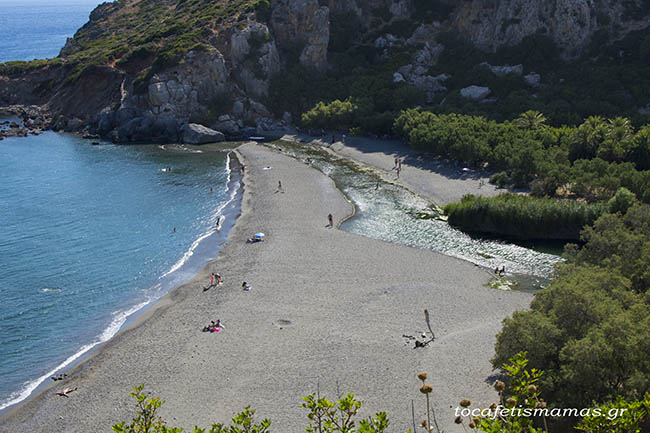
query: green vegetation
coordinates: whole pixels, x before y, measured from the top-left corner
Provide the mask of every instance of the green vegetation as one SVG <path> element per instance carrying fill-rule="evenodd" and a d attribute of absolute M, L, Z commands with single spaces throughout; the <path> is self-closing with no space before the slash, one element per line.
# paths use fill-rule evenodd
<path fill-rule="evenodd" d="M 339 399 L 335 402 L 331 402 L 327 399 L 313 394 L 303 398 L 304 402 L 301 406 L 309 411 L 307 416 L 309 423 L 305 430 L 310 433 L 384 433 L 388 427 L 389 421 L 385 412 L 379 412 L 373 417 L 356 421 L 357 414 L 363 405 L 351 392 L 344 397 Z M 128 425 L 125 421 L 113 426 L 112 430 L 117 433 L 181 433 L 184 429 L 176 427 L 168 427 L 164 421 L 156 414 L 163 401 L 156 397 L 147 398 L 147 394 L 143 391 L 144 385 L 136 386 L 130 395 L 136 399 L 136 415 Z M 247 407 L 234 417 L 230 426 L 219 423 L 213 425 L 208 430 L 196 426 L 191 433 L 268 433 L 272 422 L 266 418 L 256 425 L 254 419 L 255 411 Z"/>
<path fill-rule="evenodd" d="M 517 119 L 500 123 L 481 117 L 453 114 L 438 114 L 412 109 L 401 112 L 395 123 L 395 130 L 409 139 L 410 145 L 419 150 L 463 161 L 471 166 L 485 166 L 499 172 L 490 181 L 502 187 L 508 185 L 530 188 L 533 195 L 537 196 L 581 198 L 589 202 L 607 201 L 623 186 L 643 202 L 650 203 L 650 124 L 635 131 L 628 119 L 618 117 L 607 120 L 596 116 L 588 117 L 579 127 L 546 127 L 543 113 L 532 111 L 523 112 Z"/>
<path fill-rule="evenodd" d="M 528 367 L 529 362 L 524 351 L 516 354 L 501 366 L 506 383 L 496 379 L 493 387 L 498 393 L 498 401 L 487 407 L 472 408 L 470 399 L 462 399 L 456 409 L 455 423 L 476 432 L 495 433 L 546 433 L 550 432 L 547 422 L 559 417 L 574 417 L 573 421 L 579 421 L 575 429 L 591 433 L 637 433 L 650 427 L 650 393 L 646 393 L 642 399 L 628 401 L 620 397 L 614 401 L 599 407 L 586 406 L 582 409 L 551 408 L 542 397 L 541 378 L 545 375 L 542 370 Z M 389 420 L 385 412 L 379 412 L 373 417 L 356 421 L 357 415 L 363 404 L 350 393 L 334 403 L 315 394 L 304 397 L 302 407 L 308 411 L 307 418 L 309 422 L 305 429 L 306 433 L 385 433 L 389 426 Z M 164 421 L 156 415 L 162 401 L 156 397 L 148 398 L 140 384 L 131 394 L 137 401 L 136 415 L 130 423 L 122 422 L 113 426 L 113 431 L 117 433 L 181 433 L 183 428 L 167 427 Z M 232 425 L 214 424 L 208 431 L 195 426 L 192 433 L 269 433 L 271 422 L 268 418 L 255 425 L 253 417 L 256 411 L 247 407 L 232 419 Z M 425 396 L 426 416 L 416 428 L 414 419 L 414 430 L 409 429 L 407 433 L 417 433 L 420 427 L 424 433 L 441 432 L 431 401 L 433 387 L 426 382 L 428 376 L 426 372 L 419 372 L 416 377 L 421 381 L 419 392 Z"/>
<path fill-rule="evenodd" d="M 93 20 L 78 30 L 72 42 L 65 46 L 60 57 L 52 60 L 37 60 L 30 62 L 11 62 L 0 65 L 0 74 L 12 76 L 50 64 L 64 64 L 69 70 L 66 82 L 73 83 L 87 67 L 98 65 L 115 65 L 139 78 L 134 87 L 141 91 L 147 88 L 142 83 L 146 83 L 155 73 L 179 64 L 188 51 L 206 49 L 205 42 L 220 29 L 236 22 L 244 15 L 255 14 L 258 19 L 266 20 L 270 14 L 270 3 L 266 0 L 227 0 L 215 2 L 207 2 L 203 0 L 135 0 L 130 2 L 122 1 L 101 5 L 94 15 Z"/>
<path fill-rule="evenodd" d="M 581 249 L 572 244 L 566 247 L 567 262 L 558 267 L 558 276 L 548 287 L 537 292 L 529 310 L 516 312 L 504 321 L 502 330 L 497 337 L 493 366 L 499 366 L 519 351 L 527 351 L 531 367 L 545 370 L 545 374 L 539 381 L 550 401 L 559 407 L 590 407 L 594 404 L 604 404 L 616 402 L 618 398 L 641 399 L 650 391 L 650 361 L 647 355 L 650 351 L 650 290 L 650 209 L 647 205 L 635 204 L 624 213 L 605 213 L 590 227 L 583 231 L 582 240 L 585 244 Z"/>
<path fill-rule="evenodd" d="M 552 239 L 579 240 L 581 231 L 584 227 L 592 224 L 605 210 L 605 206 L 600 203 L 591 204 L 570 200 L 557 200 L 546 198 L 538 198 L 515 194 L 501 194 L 493 198 L 469 195 L 464 196 L 460 202 L 447 205 L 444 210 L 450 224 L 464 231 L 480 233 L 486 233 L 513 238 L 528 239 Z"/>
<path fill-rule="evenodd" d="M 541 384 L 544 371 L 534 368 L 528 368 L 527 352 L 521 352 L 516 354 L 500 367 L 506 375 L 505 382 L 495 380 L 494 388 L 498 393 L 498 401 L 486 408 L 470 408 L 472 402 L 466 398 L 459 403 L 461 415 L 456 418 L 455 422 L 478 432 L 495 433 L 546 433 L 556 431 L 569 431 L 569 427 L 559 424 L 569 419 L 571 425 L 577 421 L 576 430 L 591 433 L 637 433 L 650 427 L 650 393 L 646 393 L 641 399 L 628 401 L 620 397 L 613 402 L 601 406 L 567 407 L 553 407 L 541 397 L 545 389 Z"/>
<path fill-rule="evenodd" d="M 342 53 L 331 53 L 334 67 L 326 72 L 308 70 L 297 62 L 297 54 L 286 66 L 285 71 L 272 79 L 268 98 L 263 102 L 279 117 L 286 111 L 290 112 L 294 119 L 303 119 L 304 127 L 321 128 L 357 128 L 363 132 L 382 135 L 391 133 L 394 118 L 400 110 L 423 102 L 422 92 L 406 82 L 393 83 L 393 73 L 401 66 L 409 63 L 413 48 L 395 47 L 389 49 L 390 56 L 382 58 L 375 48 L 370 46 L 355 46 Z M 345 124 L 341 124 L 338 114 L 331 118 L 327 115 L 338 112 L 332 108 L 351 103 L 356 106 L 353 110 L 353 114 L 347 118 Z M 342 26 L 352 26 L 353 18 L 338 18 L 343 21 L 338 23 Z"/>

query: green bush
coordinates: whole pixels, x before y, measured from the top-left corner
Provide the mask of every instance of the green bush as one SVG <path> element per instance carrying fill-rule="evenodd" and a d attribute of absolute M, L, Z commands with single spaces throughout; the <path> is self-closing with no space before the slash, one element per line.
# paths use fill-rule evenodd
<path fill-rule="evenodd" d="M 489 182 L 495 185 L 500 188 L 505 188 L 510 182 L 510 181 L 509 177 L 505 171 L 502 171 L 495 174 L 490 177 Z"/>
<path fill-rule="evenodd" d="M 461 202 L 448 204 L 444 209 L 451 225 L 465 231 L 479 233 L 484 233 L 521 239 L 550 239 L 579 240 L 581 230 L 595 221 L 604 211 L 604 204 L 587 204 L 582 202 L 544 198 L 538 198 L 517 194 L 505 193 L 494 197 L 486 197 L 467 195 L 462 198 Z"/>
<path fill-rule="evenodd" d="M 520 351 L 527 351 L 531 367 L 545 369 L 545 376 L 539 381 L 548 394 L 549 400 L 561 407 L 589 407 L 614 401 L 619 397 L 638 399 L 650 390 L 650 362 L 646 355 L 650 349 L 650 305 L 647 301 L 647 290 L 650 284 L 650 207 L 636 204 L 624 214 L 604 214 L 590 227 L 584 230 L 582 237 L 584 247 L 568 246 L 566 250 L 567 263 L 558 267 L 558 276 L 548 287 L 537 292 L 529 311 L 521 311 L 504 320 L 503 328 L 497 337 L 493 364 L 496 368 Z"/>

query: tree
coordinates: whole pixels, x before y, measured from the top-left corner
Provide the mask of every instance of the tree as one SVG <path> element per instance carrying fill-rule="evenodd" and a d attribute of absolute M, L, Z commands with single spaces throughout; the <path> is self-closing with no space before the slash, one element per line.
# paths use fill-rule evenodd
<path fill-rule="evenodd" d="M 520 115 L 514 122 L 518 126 L 523 129 L 531 130 L 538 129 L 544 126 L 547 120 L 545 116 L 541 112 L 533 110 L 528 110 Z"/>

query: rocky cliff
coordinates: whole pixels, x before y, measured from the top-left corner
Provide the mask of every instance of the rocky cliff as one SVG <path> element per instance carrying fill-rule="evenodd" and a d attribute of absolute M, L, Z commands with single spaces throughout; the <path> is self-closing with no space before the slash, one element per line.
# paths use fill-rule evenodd
<path fill-rule="evenodd" d="M 45 62 L 0 65 L 0 105 L 29 104 L 43 105 L 50 112 L 52 128 L 98 133 L 118 141 L 148 140 L 171 141 L 182 139 L 183 132 L 189 123 L 198 123 L 230 135 L 291 127 L 290 113 L 271 113 L 264 104 L 274 76 L 282 75 L 288 63 L 297 62 L 308 71 L 324 74 L 332 64 L 331 41 L 340 41 L 336 50 L 364 44 L 389 56 L 388 48 L 396 44 L 411 47 L 412 59 L 395 70 L 394 82 L 406 81 L 422 89 L 430 101 L 438 92 L 444 92 L 448 74 L 430 75 L 428 71 L 446 48 L 437 35 L 450 32 L 485 51 L 494 51 L 502 46 L 517 44 L 529 35 L 544 34 L 553 40 L 567 59 L 579 56 L 598 32 L 606 31 L 610 39 L 620 38 L 630 31 L 648 26 L 649 11 L 645 0 L 553 0 L 542 2 L 527 0 L 475 0 L 459 2 L 448 0 L 268 0 L 247 1 L 161 0 L 121 0 L 100 5 L 92 12 L 89 22 L 65 45 L 58 58 Z M 343 18 L 354 27 L 338 25 Z M 401 29 L 401 34 L 390 33 L 395 28 Z"/>

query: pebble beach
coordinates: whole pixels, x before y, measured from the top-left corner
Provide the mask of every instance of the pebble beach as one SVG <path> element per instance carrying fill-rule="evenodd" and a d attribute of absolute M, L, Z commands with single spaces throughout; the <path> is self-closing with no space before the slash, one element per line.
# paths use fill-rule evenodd
<path fill-rule="evenodd" d="M 187 282 L 172 291 L 67 374 L 65 381 L 56 382 L 0 417 L 0 432 L 110 432 L 113 424 L 133 418 L 136 408 L 128 392 L 136 385 L 143 384 L 146 391 L 165 400 L 159 414 L 171 425 L 191 430 L 193 426 L 207 427 L 216 422 L 226 423 L 247 405 L 255 409 L 258 419 L 271 418 L 271 432 L 302 432 L 308 424 L 300 398 L 317 391 L 332 400 L 350 391 L 363 401 L 362 417 L 386 410 L 392 431 L 401 433 L 413 427 L 411 405 L 414 400 L 416 424 L 425 416 L 425 408 L 416 374 L 425 370 L 434 389 L 431 397 L 440 427 L 447 432 L 464 431 L 454 423 L 454 410 L 462 398 L 472 399 L 473 406 L 486 407 L 497 397 L 490 384 L 495 337 L 503 319 L 516 310 L 528 308 L 532 294 L 486 288 L 491 272 L 468 262 L 429 251 L 384 242 L 337 230 L 337 225 L 354 214 L 354 207 L 327 176 L 302 162 L 254 143 L 243 144 L 235 151 L 245 168 L 242 212 L 218 257 Z M 436 339 L 426 347 L 415 349 L 409 337 L 428 332 L 423 311 L 428 309 Z M 219 317 L 226 327 L 219 333 L 200 332 L 203 327 Z M 223 276 L 224 284 L 205 290 L 214 271 Z M 257 232 L 265 232 L 265 241 L 249 244 L 245 240 Z M 453 182 L 446 182 L 440 202 L 453 195 Z M 58 397 L 54 392 L 67 388 L 79 388 L 67 398 Z M 328 228 L 327 214 L 334 216 L 334 228 Z M 249 292 L 241 289 L 244 280 L 253 287 Z"/>

